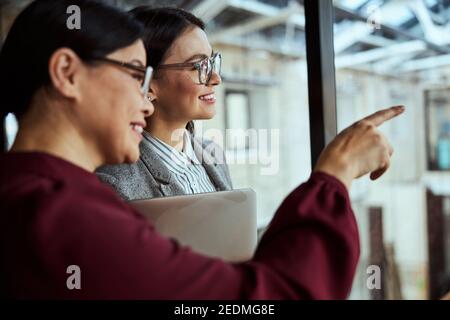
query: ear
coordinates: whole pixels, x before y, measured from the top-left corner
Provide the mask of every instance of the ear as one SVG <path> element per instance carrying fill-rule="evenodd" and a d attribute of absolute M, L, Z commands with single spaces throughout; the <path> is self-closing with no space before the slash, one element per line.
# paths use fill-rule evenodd
<path fill-rule="evenodd" d="M 82 61 L 74 51 L 68 48 L 60 48 L 53 53 L 49 61 L 48 69 L 50 80 L 55 90 L 64 97 L 78 99 L 80 93 L 77 84 L 77 76 L 81 70 L 82 65 Z"/>
<path fill-rule="evenodd" d="M 156 101 L 157 99 L 158 85 L 156 80 L 152 79 L 149 90 L 149 94 L 150 100 L 152 103 Z"/>

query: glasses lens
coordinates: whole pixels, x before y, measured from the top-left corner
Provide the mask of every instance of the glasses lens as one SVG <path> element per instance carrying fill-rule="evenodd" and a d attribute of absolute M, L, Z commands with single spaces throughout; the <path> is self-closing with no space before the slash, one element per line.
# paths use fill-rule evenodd
<path fill-rule="evenodd" d="M 206 59 L 200 62 L 199 75 L 199 79 L 201 84 L 206 84 L 208 80 L 208 76 L 209 70 L 210 69 L 209 64 L 210 64 L 209 59 Z"/>

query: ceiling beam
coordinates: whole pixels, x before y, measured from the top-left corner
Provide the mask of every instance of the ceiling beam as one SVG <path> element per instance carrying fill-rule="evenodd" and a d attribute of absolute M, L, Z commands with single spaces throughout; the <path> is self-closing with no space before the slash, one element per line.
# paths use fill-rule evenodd
<path fill-rule="evenodd" d="M 348 26 L 343 26 L 335 36 L 334 41 L 335 54 L 338 54 L 350 47 L 354 44 L 364 39 L 373 32 L 373 28 L 367 24 L 362 22 L 351 22 L 346 25 Z"/>
<path fill-rule="evenodd" d="M 393 35 L 400 36 L 409 40 L 417 40 L 421 41 L 426 44 L 428 48 L 434 51 L 439 53 L 450 54 L 450 49 L 445 47 L 439 46 L 429 41 L 425 38 L 411 34 L 408 32 L 398 28 L 390 26 L 384 24 L 380 22 L 377 22 L 379 28 L 385 32 Z M 335 9 L 336 15 L 353 20 L 360 21 L 366 23 L 369 19 L 369 17 L 363 15 L 343 7 L 336 3 L 335 4 Z"/>
<path fill-rule="evenodd" d="M 335 63 L 337 68 L 346 68 L 352 66 L 374 62 L 383 59 L 398 55 L 420 52 L 426 50 L 426 46 L 423 42 L 419 41 L 410 41 L 385 47 L 374 49 L 361 52 L 344 56 L 337 57 Z"/>
<path fill-rule="evenodd" d="M 370 45 L 377 47 L 383 47 L 392 45 L 398 43 L 397 41 L 390 39 L 385 38 L 380 36 L 374 35 L 369 35 L 359 41 L 362 43 Z"/>
<path fill-rule="evenodd" d="M 421 26 L 427 40 L 437 45 L 442 46 L 450 44 L 450 26 L 440 27 L 435 24 L 432 19 L 429 11 L 422 0 L 413 0 L 409 5 L 411 9 L 415 14 Z"/>
<path fill-rule="evenodd" d="M 218 44 L 221 45 L 228 45 L 246 49 L 253 51 L 257 51 L 261 50 L 275 55 L 286 57 L 294 59 L 300 59 L 305 58 L 305 54 L 304 50 L 295 50 L 295 48 L 276 45 L 267 41 L 264 39 L 255 39 L 257 38 L 248 39 L 232 37 L 222 38 Z"/>
<path fill-rule="evenodd" d="M 412 72 L 438 68 L 446 66 L 450 66 L 450 54 L 448 55 L 444 55 L 426 58 L 414 60 L 405 63 L 399 70 L 401 72 Z"/>
<path fill-rule="evenodd" d="M 248 0 L 244 1 L 240 0 L 229 0 L 229 6 L 233 8 L 242 10 L 258 15 L 262 16 L 269 17 L 275 16 L 279 14 L 280 10 L 284 10 L 271 5 L 266 4 L 253 0 Z M 290 22 L 294 24 L 299 28 L 304 29 L 305 23 L 304 12 L 303 7 L 300 6 L 297 1 L 292 0 L 288 6 L 298 6 L 300 9 L 299 13 L 289 18 Z"/>
<path fill-rule="evenodd" d="M 200 18 L 207 24 L 217 16 L 229 6 L 229 1 L 227 0 L 218 1 L 216 0 L 205 0 L 200 3 L 195 7 L 193 8 L 191 12 L 196 16 Z"/>
<path fill-rule="evenodd" d="M 268 15 L 263 16 L 255 18 L 245 23 L 230 27 L 222 31 L 217 32 L 210 35 L 209 38 L 212 43 L 220 42 L 220 38 L 226 38 L 232 36 L 236 37 L 255 32 L 270 27 L 282 24 L 288 23 L 292 23 L 290 18 L 296 15 L 303 13 L 303 9 L 298 3 L 294 2 L 287 7 L 283 9 L 279 9 L 273 8 L 274 10 Z M 303 19 L 303 28 L 304 26 L 304 17 Z"/>
<path fill-rule="evenodd" d="M 373 70 L 380 74 L 385 73 L 390 73 L 394 72 L 403 66 L 404 63 L 412 59 L 417 56 L 417 51 L 412 53 L 400 54 L 380 61 L 375 63 L 371 66 Z"/>

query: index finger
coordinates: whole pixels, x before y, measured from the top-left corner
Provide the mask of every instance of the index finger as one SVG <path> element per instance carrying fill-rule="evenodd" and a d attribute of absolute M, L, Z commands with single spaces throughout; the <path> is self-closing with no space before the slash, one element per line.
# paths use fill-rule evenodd
<path fill-rule="evenodd" d="M 378 127 L 379 126 L 385 122 L 399 115 L 404 112 L 405 108 L 404 106 L 396 106 L 382 110 L 379 111 L 363 119 L 372 123 L 376 126 Z"/>

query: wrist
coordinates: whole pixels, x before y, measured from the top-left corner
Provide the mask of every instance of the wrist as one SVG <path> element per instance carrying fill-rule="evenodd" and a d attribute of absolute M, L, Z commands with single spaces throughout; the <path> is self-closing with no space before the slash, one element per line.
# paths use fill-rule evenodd
<path fill-rule="evenodd" d="M 351 167 L 348 162 L 343 160 L 337 157 L 332 161 L 325 161 L 328 163 L 322 163 L 320 160 L 312 172 L 321 172 L 325 173 L 334 177 L 344 184 L 348 191 L 350 190 L 351 186 L 354 176 L 352 173 Z"/>

